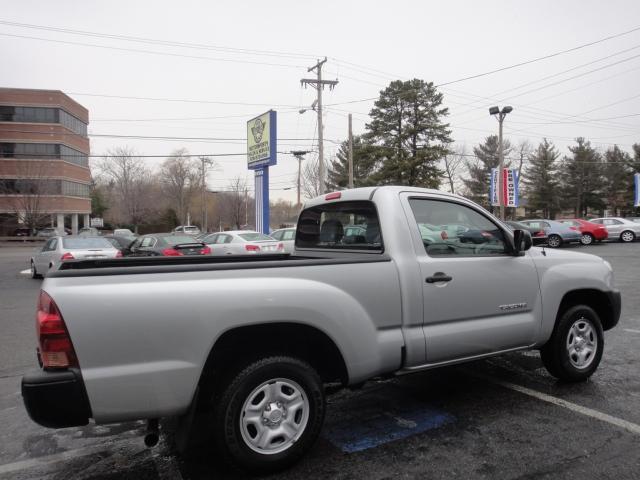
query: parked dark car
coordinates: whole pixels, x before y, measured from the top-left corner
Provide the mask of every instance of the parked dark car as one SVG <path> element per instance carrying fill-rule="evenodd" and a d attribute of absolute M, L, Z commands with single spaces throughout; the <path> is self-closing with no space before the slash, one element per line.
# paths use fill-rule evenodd
<path fill-rule="evenodd" d="M 191 236 L 183 234 L 161 233 L 156 234 L 148 234 L 137 238 L 128 248 L 123 254 L 128 257 L 155 256 L 172 256 L 195 255 L 209 255 L 212 249 L 207 245 Z"/>
<path fill-rule="evenodd" d="M 22 237 L 35 236 L 35 231 L 29 228 L 23 227 L 19 227 L 14 230 L 12 235 Z"/>
<path fill-rule="evenodd" d="M 507 225 L 512 229 L 528 230 L 530 233 L 533 241 L 533 245 L 547 244 L 547 235 L 546 231 L 542 228 L 533 227 L 528 225 L 523 224 L 515 221 L 506 221 Z"/>
<path fill-rule="evenodd" d="M 103 237 L 110 242 L 114 247 L 118 249 L 122 252 L 125 253 L 130 245 L 136 240 L 136 237 L 132 237 L 116 235 L 111 234 Z"/>

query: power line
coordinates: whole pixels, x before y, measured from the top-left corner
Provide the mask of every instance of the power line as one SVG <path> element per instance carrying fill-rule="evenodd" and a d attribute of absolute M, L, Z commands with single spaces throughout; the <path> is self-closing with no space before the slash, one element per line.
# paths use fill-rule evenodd
<path fill-rule="evenodd" d="M 627 31 L 605 37 L 598 40 L 583 44 L 575 47 L 525 61 L 514 64 L 478 74 L 465 77 L 436 85 L 439 87 L 461 82 L 489 75 L 500 72 L 519 67 L 555 57 L 591 46 L 638 31 L 640 30 L 640 26 Z"/>
<path fill-rule="evenodd" d="M 61 33 L 119 40 L 168 46 L 174 46 L 185 48 L 212 50 L 228 53 L 241 54 L 257 56 L 272 56 L 276 57 L 308 59 L 319 56 L 314 54 L 304 54 L 300 53 L 240 48 L 208 44 L 181 42 L 143 37 L 139 37 L 104 33 L 40 25 L 30 24 L 0 20 L 0 24 L 16 27 L 50 31 Z"/>
<path fill-rule="evenodd" d="M 70 41 L 50 39 L 46 38 L 23 35 L 4 33 L 0 32 L 0 36 L 26 39 L 54 43 L 103 49 L 136 53 L 141 53 L 162 56 L 177 57 L 182 58 L 224 62 L 248 64 L 300 69 L 304 66 L 289 64 L 281 64 L 257 61 L 232 59 L 173 53 L 139 49 L 111 46 Z"/>

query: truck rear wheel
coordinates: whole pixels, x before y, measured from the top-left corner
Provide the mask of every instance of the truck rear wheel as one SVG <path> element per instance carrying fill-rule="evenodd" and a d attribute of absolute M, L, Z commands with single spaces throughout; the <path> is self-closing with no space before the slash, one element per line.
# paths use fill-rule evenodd
<path fill-rule="evenodd" d="M 321 430 L 325 413 L 325 399 L 322 381 L 314 369 L 304 361 L 290 357 L 278 356 L 265 358 L 255 362 L 243 369 L 228 382 L 221 396 L 214 406 L 214 432 L 217 450 L 224 453 L 227 459 L 242 469 L 257 473 L 269 473 L 285 468 L 295 462 L 311 448 Z"/>
<path fill-rule="evenodd" d="M 550 374 L 561 380 L 572 382 L 583 381 L 589 378 L 597 369 L 601 359 L 604 345 L 603 329 L 597 313 L 587 305 L 575 305 L 563 312 L 549 341 L 541 350 L 541 357 L 544 365 Z"/>

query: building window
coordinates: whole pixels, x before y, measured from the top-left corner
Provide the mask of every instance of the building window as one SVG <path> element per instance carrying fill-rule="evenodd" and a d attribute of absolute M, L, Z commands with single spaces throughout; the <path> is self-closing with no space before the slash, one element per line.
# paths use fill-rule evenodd
<path fill-rule="evenodd" d="M 9 106 L 0 106 L 0 121 L 34 123 L 59 123 L 75 133 L 85 136 L 87 135 L 87 125 L 76 117 L 59 108 L 43 107 Z"/>
<path fill-rule="evenodd" d="M 61 144 L 29 143 L 6 143 L 2 142 L 0 145 L 0 158 L 19 158 L 52 159 L 59 159 L 85 167 L 88 167 L 88 156 L 81 152 Z"/>
<path fill-rule="evenodd" d="M 0 179 L 0 194 L 43 195 L 58 195 L 84 197 L 86 198 L 90 197 L 90 185 L 69 181 L 63 180 L 35 178 L 29 179 L 15 179 L 8 178 L 4 179 Z"/>

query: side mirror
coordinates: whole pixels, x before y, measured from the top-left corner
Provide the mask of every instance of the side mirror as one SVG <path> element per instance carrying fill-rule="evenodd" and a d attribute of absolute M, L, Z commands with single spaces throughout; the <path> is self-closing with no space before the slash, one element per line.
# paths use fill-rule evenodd
<path fill-rule="evenodd" d="M 515 255 L 518 256 L 524 255 L 524 252 L 530 249 L 533 243 L 531 235 L 528 230 L 523 230 L 517 229 L 513 231 L 514 237 L 514 241 Z"/>

